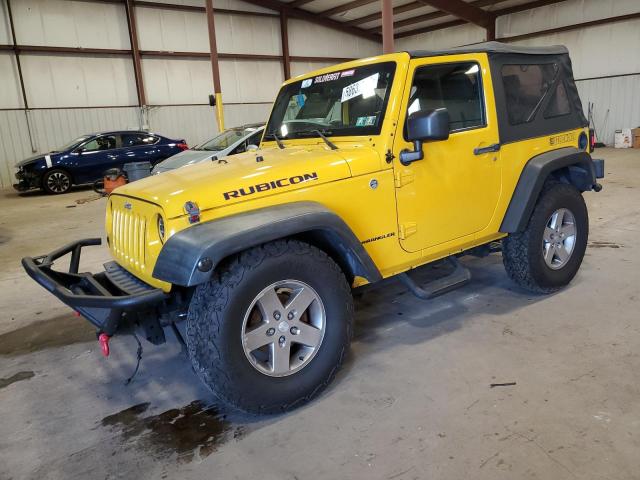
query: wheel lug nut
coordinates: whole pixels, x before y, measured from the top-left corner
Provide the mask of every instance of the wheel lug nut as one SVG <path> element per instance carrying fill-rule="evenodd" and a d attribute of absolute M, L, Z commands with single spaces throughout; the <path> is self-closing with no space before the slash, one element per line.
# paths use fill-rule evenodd
<path fill-rule="evenodd" d="M 275 320 L 279 320 L 281 317 L 281 313 L 279 311 L 275 311 L 273 314 L 273 316 Z"/>
<path fill-rule="evenodd" d="M 291 334 L 296 335 L 299 333 L 299 328 L 294 326 L 295 327 L 291 327 L 290 332 Z"/>
<path fill-rule="evenodd" d="M 293 312 L 289 312 L 287 316 L 288 319 L 291 320 L 295 317 L 295 313 Z"/>
<path fill-rule="evenodd" d="M 285 345 L 286 341 L 286 339 L 284 335 L 282 336 L 280 336 L 279 340 L 279 344 L 282 348 Z"/>
<path fill-rule="evenodd" d="M 269 336 L 273 336 L 275 334 L 275 330 L 274 328 L 270 328 L 266 331 L 266 335 Z"/>

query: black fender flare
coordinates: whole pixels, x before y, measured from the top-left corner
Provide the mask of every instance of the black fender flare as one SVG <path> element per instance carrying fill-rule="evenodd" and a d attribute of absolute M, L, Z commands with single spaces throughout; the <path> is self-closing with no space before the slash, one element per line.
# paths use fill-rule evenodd
<path fill-rule="evenodd" d="M 589 153 L 573 147 L 565 147 L 532 157 L 525 166 L 521 174 L 504 217 L 499 232 L 510 233 L 523 231 L 526 227 L 540 193 L 547 178 L 552 174 L 556 175 L 560 181 L 574 185 L 581 192 L 593 189 L 596 184 L 596 172 L 594 163 Z"/>
<path fill-rule="evenodd" d="M 293 202 L 249 211 L 194 225 L 177 233 L 168 239 L 160 252 L 153 271 L 153 278 L 188 288 L 209 281 L 215 267 L 225 258 L 249 248 L 275 240 L 294 237 L 312 244 L 322 249 L 338 263 L 348 277 L 360 276 L 372 283 L 381 279 L 381 274 L 357 237 L 337 214 L 317 202 Z"/>

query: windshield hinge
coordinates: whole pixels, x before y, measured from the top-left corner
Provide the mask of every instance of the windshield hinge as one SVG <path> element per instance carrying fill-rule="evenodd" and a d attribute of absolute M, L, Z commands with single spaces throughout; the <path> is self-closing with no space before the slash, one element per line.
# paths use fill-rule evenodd
<path fill-rule="evenodd" d="M 408 170 L 395 171 L 395 187 L 400 188 L 404 186 L 413 182 L 414 180 L 414 174 L 412 170 Z"/>
<path fill-rule="evenodd" d="M 391 150 L 390 149 L 386 152 L 385 157 L 385 159 L 388 164 L 392 163 L 395 158 L 395 157 Z"/>
<path fill-rule="evenodd" d="M 417 233 L 417 223 L 415 222 L 407 222 L 409 223 L 401 224 L 399 227 L 399 237 L 402 241 L 403 240 L 416 233 Z"/>

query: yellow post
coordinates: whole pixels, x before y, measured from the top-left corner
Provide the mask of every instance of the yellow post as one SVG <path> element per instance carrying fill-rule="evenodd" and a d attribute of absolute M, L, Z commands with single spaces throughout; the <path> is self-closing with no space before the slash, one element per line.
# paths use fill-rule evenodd
<path fill-rule="evenodd" d="M 216 117 L 218 126 L 220 132 L 224 131 L 225 127 L 224 126 L 224 117 L 222 97 L 222 93 L 215 93 L 216 104 L 215 109 L 216 107 Z"/>

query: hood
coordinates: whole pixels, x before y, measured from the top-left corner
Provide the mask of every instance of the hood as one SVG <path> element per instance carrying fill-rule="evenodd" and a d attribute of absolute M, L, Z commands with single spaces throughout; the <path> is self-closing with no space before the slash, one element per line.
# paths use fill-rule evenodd
<path fill-rule="evenodd" d="M 174 169 L 211 159 L 210 158 L 221 152 L 195 150 L 186 150 L 170 157 L 156 165 L 153 170 L 155 172 L 166 171 Z"/>
<path fill-rule="evenodd" d="M 118 188 L 114 194 L 139 198 L 160 205 L 169 218 L 185 215 L 184 205 L 188 201 L 196 202 L 201 211 L 237 203 L 347 178 L 352 175 L 350 165 L 360 164 L 358 170 L 361 174 L 363 162 L 370 164 L 370 169 L 375 170 L 381 168 L 378 156 L 372 149 L 364 148 L 331 150 L 322 145 L 288 146 L 284 149 L 270 148 L 236 155 L 227 161 L 208 161 L 145 178 Z"/>
<path fill-rule="evenodd" d="M 33 163 L 39 160 L 43 160 L 46 154 L 42 153 L 44 154 L 37 154 L 33 156 L 23 160 L 15 164 L 16 167 L 23 167 L 27 165 L 28 164 Z"/>

